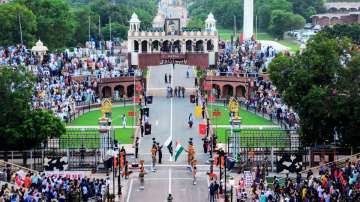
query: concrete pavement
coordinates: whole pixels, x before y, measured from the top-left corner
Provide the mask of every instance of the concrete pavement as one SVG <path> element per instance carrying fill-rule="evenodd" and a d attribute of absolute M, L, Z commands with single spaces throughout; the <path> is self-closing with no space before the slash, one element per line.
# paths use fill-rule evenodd
<path fill-rule="evenodd" d="M 151 165 L 151 159 L 150 151 L 153 137 L 162 145 L 170 135 L 172 136 L 173 148 L 177 140 L 187 150 L 189 137 L 192 137 L 196 150 L 196 158 L 198 161 L 198 177 L 196 186 L 192 184 L 192 175 L 190 171 L 187 167 L 187 153 L 183 152 L 176 163 L 171 159 L 167 147 L 162 147 L 163 154 L 162 165 L 158 166 L 156 172 L 151 172 L 149 166 L 146 166 L 147 173 L 145 176 L 145 190 L 139 190 L 139 186 L 138 173 L 134 173 L 127 183 L 127 192 L 124 197 L 125 202 L 150 201 L 165 201 L 170 192 L 173 196 L 175 201 L 192 201 L 197 202 L 208 201 L 208 179 L 206 173 L 210 167 L 205 163 L 208 159 L 208 155 L 203 153 L 201 137 L 198 134 L 198 124 L 204 120 L 194 118 L 194 123 L 193 128 L 189 128 L 187 122 L 189 114 L 194 112 L 194 104 L 190 104 L 189 97 L 179 98 L 154 97 L 153 103 L 150 107 L 150 114 L 149 121 L 152 125 L 152 134 L 141 138 L 139 154 L 139 159 L 144 159 L 146 165 Z M 177 65 L 172 70 L 172 65 L 165 66 L 153 67 L 149 79 L 150 87 L 165 87 L 164 78 L 164 72 L 169 72 L 172 76 L 173 83 L 172 86 L 181 85 L 187 88 L 194 88 L 193 83 L 193 79 L 187 79 L 186 74 L 187 66 Z M 136 160 L 130 157 L 129 162 Z"/>

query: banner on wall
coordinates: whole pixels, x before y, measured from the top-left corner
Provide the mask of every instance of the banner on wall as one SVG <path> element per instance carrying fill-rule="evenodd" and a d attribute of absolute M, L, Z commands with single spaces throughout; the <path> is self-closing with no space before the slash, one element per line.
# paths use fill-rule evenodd
<path fill-rule="evenodd" d="M 45 157 L 44 160 L 44 170 L 47 171 L 64 171 L 68 169 L 68 159 L 65 155 L 64 157 Z"/>
<path fill-rule="evenodd" d="M 76 179 L 78 180 L 91 175 L 91 172 L 85 171 L 45 171 L 45 175 L 49 178 L 61 178 L 65 177 L 66 178 L 70 178 L 72 180 Z"/>
<path fill-rule="evenodd" d="M 277 172 L 280 173 L 294 173 L 302 171 L 302 155 L 300 154 L 290 154 L 286 153 L 279 156 L 277 156 Z"/>

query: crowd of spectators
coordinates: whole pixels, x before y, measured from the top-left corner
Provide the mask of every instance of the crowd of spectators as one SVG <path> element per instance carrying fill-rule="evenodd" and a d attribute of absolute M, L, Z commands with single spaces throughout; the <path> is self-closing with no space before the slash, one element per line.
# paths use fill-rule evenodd
<path fill-rule="evenodd" d="M 249 111 L 249 109 L 265 115 L 268 115 L 271 120 L 276 119 L 280 123 L 285 123 L 284 125 L 289 129 L 297 129 L 299 126 L 299 118 L 297 113 L 295 112 L 284 103 L 282 101 L 280 95 L 276 92 L 276 87 L 271 84 L 271 81 L 266 81 L 262 80 L 260 81 L 256 81 L 254 87 L 254 92 L 249 98 L 245 99 L 244 104 Z"/>
<path fill-rule="evenodd" d="M 21 169 L 10 176 L 6 176 L 7 182 L 1 184 L 0 195 L 0 201 L 18 202 L 19 201 L 29 202 L 48 201 L 57 201 L 59 202 L 72 201 L 76 202 L 81 201 L 87 201 L 90 199 L 95 199 L 92 201 L 104 201 L 108 193 L 109 183 L 109 179 L 90 179 L 86 177 L 78 177 L 74 178 L 67 176 L 53 176 L 44 174 L 30 173 L 32 172 L 24 173 Z M 3 172 L 7 174 L 7 171 Z"/>
<path fill-rule="evenodd" d="M 292 178 L 287 175 L 285 178 L 283 183 L 280 183 L 280 179 L 275 176 L 273 180 L 272 184 L 267 184 L 263 178 L 257 178 L 253 181 L 251 195 L 253 201 L 267 202 L 270 201 L 295 201 L 293 202 L 302 201 L 321 201 L 325 202 L 338 201 L 360 201 L 360 181 L 359 177 L 360 167 L 360 161 L 358 157 L 357 160 L 352 161 L 348 159 L 341 167 L 340 164 L 332 163 L 325 167 L 323 166 L 318 169 L 318 174 L 314 174 L 310 169 L 305 176 L 307 177 L 297 174 L 296 178 Z M 242 201 L 244 186 L 244 180 L 242 179 L 237 187 L 237 197 L 238 201 Z"/>
<path fill-rule="evenodd" d="M 253 84 L 247 84 L 252 86 L 252 93 L 249 93 L 249 96 L 245 96 L 243 102 L 247 109 L 268 115 L 270 119 L 276 119 L 280 123 L 287 123 L 283 124 L 290 129 L 297 129 L 299 126 L 299 119 L 297 113 L 283 103 L 274 85 L 272 85 L 271 81 L 260 79 L 260 72 L 267 72 L 269 63 L 279 53 L 271 46 L 263 46 L 259 43 L 255 41 L 246 41 L 242 44 L 231 45 L 230 43 L 224 45 L 223 52 L 219 54 L 218 62 L 215 70 L 210 73 L 219 76 L 251 77 L 255 79 Z M 214 94 L 219 96 L 220 94 L 219 89 L 215 90 Z"/>
<path fill-rule="evenodd" d="M 277 55 L 277 51 L 271 46 L 266 46 L 262 47 L 261 44 L 254 41 L 247 41 L 242 44 L 234 46 L 230 44 L 225 44 L 225 49 L 219 54 L 216 69 L 215 74 L 221 76 L 238 76 L 257 77 L 260 71 L 266 71 L 271 60 Z"/>
<path fill-rule="evenodd" d="M 57 116 L 63 120 L 67 120 L 70 114 L 74 112 L 75 106 L 85 102 L 86 104 L 99 102 L 97 95 L 97 87 L 99 79 L 125 76 L 142 75 L 139 70 L 124 67 L 120 65 L 121 63 L 120 55 L 112 49 L 108 51 L 104 51 L 90 48 L 75 48 L 71 51 L 67 49 L 63 51 L 48 53 L 41 57 L 33 53 L 23 45 L 19 45 L 2 48 L 0 46 L 0 65 L 23 65 L 34 74 L 36 80 L 34 93 L 32 99 L 32 108 L 43 108 L 54 111 Z"/>

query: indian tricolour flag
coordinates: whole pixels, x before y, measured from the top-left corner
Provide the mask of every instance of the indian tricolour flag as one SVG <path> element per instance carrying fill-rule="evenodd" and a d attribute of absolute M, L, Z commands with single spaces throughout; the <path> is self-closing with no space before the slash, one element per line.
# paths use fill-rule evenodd
<path fill-rule="evenodd" d="M 183 151 L 184 149 L 182 145 L 177 141 L 175 147 L 175 160 L 176 162 L 178 158 Z"/>

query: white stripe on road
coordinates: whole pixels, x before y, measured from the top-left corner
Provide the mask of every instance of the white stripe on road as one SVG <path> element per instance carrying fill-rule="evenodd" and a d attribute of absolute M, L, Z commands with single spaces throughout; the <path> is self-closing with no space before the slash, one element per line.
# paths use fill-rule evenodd
<path fill-rule="evenodd" d="M 170 100 L 170 137 L 172 141 L 173 138 L 173 97 L 171 97 Z M 169 194 L 173 193 L 172 192 L 171 187 L 172 189 L 171 185 L 172 181 L 171 176 L 172 178 L 171 173 L 171 167 L 169 167 Z M 175 68 L 171 67 L 171 74 L 173 78 L 171 82 L 171 88 L 173 88 L 173 85 L 175 77 L 173 71 L 174 73 L 173 69 Z M 172 157 L 170 154 L 169 159 L 169 161 L 172 162 Z"/>
<path fill-rule="evenodd" d="M 97 126 L 93 126 L 87 125 L 89 126 L 66 126 L 66 128 L 75 128 L 73 129 L 82 128 L 91 128 L 98 129 L 101 127 Z M 126 126 L 125 129 L 131 129 L 139 127 L 140 126 Z M 112 126 L 112 128 L 119 129 L 123 129 L 123 126 L 117 125 L 119 126 Z"/>
<path fill-rule="evenodd" d="M 187 167 L 190 165 L 186 164 L 157 164 L 156 167 Z M 204 165 L 195 165 L 198 167 L 208 167 L 211 165 L 207 164 L 202 164 Z M 153 165 L 149 164 L 147 164 L 143 166 L 147 167 L 151 167 Z"/>
<path fill-rule="evenodd" d="M 171 187 L 172 189 L 171 185 L 172 181 L 171 168 L 170 166 L 169 171 L 169 194 L 173 193 L 172 192 Z"/>
<path fill-rule="evenodd" d="M 133 183 L 133 179 L 131 179 L 129 191 L 127 196 L 127 200 L 125 201 L 129 202 L 130 201 L 130 197 L 132 190 Z"/>
<path fill-rule="evenodd" d="M 155 180 L 153 181 L 158 180 L 168 180 L 168 178 L 164 177 L 166 178 L 146 178 L 146 181 L 148 181 Z M 193 180 L 193 178 L 171 178 L 174 180 Z M 199 178 L 208 178 L 206 176 L 200 177 L 202 176 L 198 177 Z M 134 178 L 134 180 L 138 180 L 140 179 Z"/>
<path fill-rule="evenodd" d="M 163 157 L 165 155 L 170 155 L 170 153 L 164 151 L 163 153 Z M 195 153 L 198 155 L 203 155 L 207 154 L 207 155 L 209 154 L 201 152 L 199 153 Z M 151 155 L 151 153 L 140 153 L 138 154 L 145 155 Z"/>

